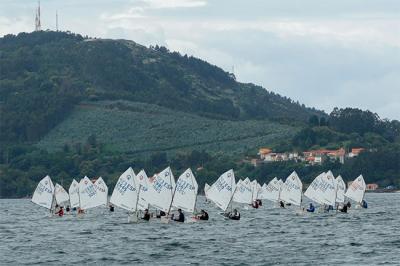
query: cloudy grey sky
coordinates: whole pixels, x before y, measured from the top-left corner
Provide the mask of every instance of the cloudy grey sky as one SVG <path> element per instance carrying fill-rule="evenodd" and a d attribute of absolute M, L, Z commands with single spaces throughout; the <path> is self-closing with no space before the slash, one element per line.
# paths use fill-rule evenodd
<path fill-rule="evenodd" d="M 239 81 L 256 83 L 266 88 L 311 106 L 330 112 L 336 106 L 341 107 L 352 106 L 377 112 L 382 118 L 400 119 L 400 0 L 394 0 L 128 0 L 42 0 L 42 24 L 45 29 L 55 29 L 55 13 L 58 9 L 60 29 L 97 37 L 130 39 L 147 46 L 157 44 L 165 45 L 170 49 L 202 58 L 231 72 L 233 67 Z M 24 31 L 29 32 L 34 29 L 34 9 L 38 2 L 30 0 L 0 0 L 0 35 Z"/>

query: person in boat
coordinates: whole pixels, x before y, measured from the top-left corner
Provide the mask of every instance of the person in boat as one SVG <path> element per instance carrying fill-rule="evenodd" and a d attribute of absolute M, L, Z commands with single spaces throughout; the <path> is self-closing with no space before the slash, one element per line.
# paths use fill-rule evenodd
<path fill-rule="evenodd" d="M 309 209 L 308 207 L 306 211 L 309 212 L 314 212 L 315 210 L 315 208 L 313 204 L 311 202 L 309 205 Z"/>
<path fill-rule="evenodd" d="M 201 214 L 196 217 L 200 220 L 209 220 L 209 218 L 208 213 L 204 210 L 202 208 L 201 213 Z"/>
<path fill-rule="evenodd" d="M 64 214 L 64 210 L 62 206 L 61 206 L 56 214 L 58 214 L 59 217 L 62 217 Z"/>
<path fill-rule="evenodd" d="M 330 212 L 328 211 L 333 210 L 333 206 L 331 205 L 324 205 L 324 211 L 326 212 Z"/>
<path fill-rule="evenodd" d="M 71 210 L 69 205 L 67 205 L 66 209 L 66 213 L 67 211 L 69 213 Z"/>
<path fill-rule="evenodd" d="M 349 200 L 346 205 L 348 207 L 346 208 L 351 208 L 351 204 Z"/>
<path fill-rule="evenodd" d="M 340 212 L 347 213 L 348 206 L 347 205 L 346 203 L 340 210 L 339 208 Z"/>
<path fill-rule="evenodd" d="M 114 212 L 114 207 L 111 203 L 109 206 L 109 210 L 110 212 Z"/>
<path fill-rule="evenodd" d="M 166 216 L 166 213 L 163 211 L 161 209 L 158 215 L 156 215 L 156 218 L 161 218 L 162 216 Z"/>
<path fill-rule="evenodd" d="M 234 209 L 233 212 L 228 214 L 228 218 L 234 220 L 240 220 L 240 214 L 237 209 Z"/>
<path fill-rule="evenodd" d="M 82 210 L 79 206 L 78 210 L 78 214 L 84 214 L 85 212 L 83 208 Z"/>
<path fill-rule="evenodd" d="M 176 219 L 174 215 L 171 217 L 171 219 L 177 222 L 184 222 L 185 220 L 184 214 L 183 213 L 181 209 L 178 209 L 178 216 Z"/>
<path fill-rule="evenodd" d="M 281 208 L 285 208 L 284 202 L 282 201 L 280 201 L 280 206 Z"/>
<path fill-rule="evenodd" d="M 255 200 L 254 202 L 253 200 L 252 207 L 257 209 L 258 207 L 259 209 L 259 204 L 257 200 Z"/>
<path fill-rule="evenodd" d="M 144 215 L 142 218 L 144 220 L 149 221 L 150 219 L 150 214 L 147 208 L 146 210 L 145 208 Z"/>
<path fill-rule="evenodd" d="M 362 200 L 361 205 L 361 207 L 366 209 L 367 207 L 368 209 L 368 205 L 366 201 L 364 200 Z"/>
<path fill-rule="evenodd" d="M 262 202 L 261 199 L 257 199 L 256 201 L 257 201 L 259 206 L 262 206 Z"/>

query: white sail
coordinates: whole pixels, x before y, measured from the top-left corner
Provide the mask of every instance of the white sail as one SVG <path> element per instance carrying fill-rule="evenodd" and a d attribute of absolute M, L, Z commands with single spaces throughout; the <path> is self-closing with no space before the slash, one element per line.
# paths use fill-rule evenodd
<path fill-rule="evenodd" d="M 271 180 L 268 184 L 269 185 L 264 184 L 261 190 L 260 197 L 260 199 L 264 199 L 269 200 L 275 202 L 277 202 L 279 199 L 280 192 L 282 184 L 282 181 L 278 180 L 275 176 L 275 178 Z"/>
<path fill-rule="evenodd" d="M 37 186 L 35 190 L 32 198 L 32 202 L 40 206 L 50 209 L 52 208 L 54 192 L 54 186 L 52 182 L 50 177 L 48 175 L 42 179 Z"/>
<path fill-rule="evenodd" d="M 176 183 L 176 187 L 172 205 L 173 207 L 182 209 L 184 211 L 193 213 L 195 206 L 197 197 L 198 189 L 198 185 L 196 180 L 190 168 L 189 168 L 179 177 Z"/>
<path fill-rule="evenodd" d="M 260 186 L 257 181 L 258 180 L 253 180 L 251 183 L 252 198 L 252 202 L 254 202 L 258 197 Z"/>
<path fill-rule="evenodd" d="M 361 203 L 364 197 L 366 186 L 364 179 L 362 175 L 361 175 L 355 179 L 348 188 L 345 194 L 345 196 L 359 203 Z"/>
<path fill-rule="evenodd" d="M 135 174 L 132 168 L 130 166 L 119 178 L 114 188 L 112 195 L 110 199 L 110 203 L 116 206 L 131 212 L 136 210 L 137 195 L 137 191 L 135 183 Z"/>
<path fill-rule="evenodd" d="M 324 204 L 335 206 L 336 190 L 336 186 L 333 174 L 329 171 L 328 173 L 322 173 L 316 177 L 307 189 L 304 194 L 308 198 L 322 205 Z"/>
<path fill-rule="evenodd" d="M 346 185 L 341 176 L 339 175 L 336 179 L 336 202 L 340 203 L 344 203 L 345 201 L 345 195 Z"/>
<path fill-rule="evenodd" d="M 237 184 L 236 185 L 236 191 L 233 196 L 232 201 L 239 203 L 250 204 L 252 203 L 252 189 L 250 180 L 247 178 L 244 180 L 239 180 Z"/>
<path fill-rule="evenodd" d="M 55 189 L 55 197 L 56 203 L 60 205 L 62 203 L 69 201 L 69 196 L 68 194 L 62 186 L 57 183 L 56 182 Z"/>
<path fill-rule="evenodd" d="M 145 171 L 143 169 L 136 175 L 136 179 L 137 190 L 139 191 L 138 196 L 137 210 L 143 210 L 148 209 L 149 202 L 148 204 L 148 198 L 151 196 L 149 192 L 149 180 L 147 175 Z M 140 191 L 139 189 L 140 186 Z"/>
<path fill-rule="evenodd" d="M 207 183 L 205 183 L 204 189 L 205 197 L 208 198 L 207 196 L 207 192 L 210 188 L 210 185 Z"/>
<path fill-rule="evenodd" d="M 80 208 L 84 209 L 84 210 L 100 206 L 102 203 L 96 199 L 97 197 L 97 192 L 96 188 L 90 179 L 86 176 L 80 181 L 79 186 L 80 204 Z"/>
<path fill-rule="evenodd" d="M 175 182 L 174 177 L 169 166 L 160 173 L 154 176 L 154 178 L 150 179 L 149 190 L 151 197 L 148 199 L 150 204 L 157 209 L 166 212 L 168 212 L 170 209 L 173 197 L 175 186 Z"/>
<path fill-rule="evenodd" d="M 232 169 L 222 174 L 218 179 L 210 188 L 207 193 L 208 199 L 215 203 L 218 207 L 224 211 L 226 211 L 235 192 L 236 186 L 234 173 Z"/>
<path fill-rule="evenodd" d="M 95 181 L 94 185 L 95 187 L 97 192 L 96 197 L 96 202 L 97 200 L 100 204 L 101 205 L 107 206 L 108 204 L 108 188 L 102 177 L 100 177 Z"/>
<path fill-rule="evenodd" d="M 287 203 L 289 203 L 300 206 L 301 205 L 302 195 L 302 183 L 298 176 L 296 172 L 293 172 L 286 180 L 282 187 L 280 198 L 282 200 Z"/>
<path fill-rule="evenodd" d="M 70 205 L 71 208 L 77 208 L 80 206 L 79 193 L 79 184 L 74 178 L 73 180 L 69 188 L 69 189 Z"/>

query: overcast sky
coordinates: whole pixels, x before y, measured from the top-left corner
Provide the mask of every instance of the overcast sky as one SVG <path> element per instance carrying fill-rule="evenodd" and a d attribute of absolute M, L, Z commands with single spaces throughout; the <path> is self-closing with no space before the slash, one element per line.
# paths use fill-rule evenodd
<path fill-rule="evenodd" d="M 194 0 L 46 0 L 42 0 L 42 29 L 55 29 L 55 13 L 58 9 L 60 29 L 96 37 L 130 39 L 147 46 L 157 44 L 166 46 L 170 49 L 199 57 L 219 66 L 229 72 L 233 69 L 239 81 L 254 83 L 308 105 L 330 112 L 335 106 L 341 107 L 352 106 L 377 112 L 382 118 L 400 119 L 400 0 Z M 34 12 L 37 2 L 29 0 L 0 0 L 0 35 L 24 31 L 29 32 L 34 29 Z"/>

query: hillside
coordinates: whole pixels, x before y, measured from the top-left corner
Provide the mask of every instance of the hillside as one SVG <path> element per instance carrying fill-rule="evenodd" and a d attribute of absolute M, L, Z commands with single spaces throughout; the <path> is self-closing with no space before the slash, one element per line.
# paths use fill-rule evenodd
<path fill-rule="evenodd" d="M 51 151 L 61 151 L 65 144 L 72 147 L 94 134 L 98 142 L 105 143 L 108 150 L 134 154 L 141 156 L 155 152 L 163 152 L 174 153 L 178 151 L 205 150 L 209 153 L 227 152 L 231 155 L 245 154 L 249 149 L 255 149 L 267 143 L 273 143 L 277 140 L 291 138 L 298 130 L 293 127 L 279 124 L 275 122 L 262 122 L 253 120 L 237 121 L 212 119 L 193 114 L 181 112 L 150 104 L 124 101 L 101 101 L 94 103 L 83 103 L 75 108 L 70 116 L 58 125 L 38 143 L 38 147 Z"/>
<path fill-rule="evenodd" d="M 252 84 L 236 83 L 234 76 L 202 60 L 177 53 L 158 46 L 147 48 L 132 41 L 93 39 L 74 34 L 48 31 L 44 32 L 23 33 L 16 35 L 7 35 L 0 39 L 0 97 L 2 101 L 0 107 L 0 135 L 2 142 L 36 142 L 46 135 L 52 128 L 69 116 L 80 102 L 87 101 L 121 100 L 153 104 L 167 108 L 214 119 L 233 120 L 263 120 L 265 124 L 269 120 L 292 122 L 305 122 L 312 115 L 324 116 L 324 113 L 311 109 Z"/>

